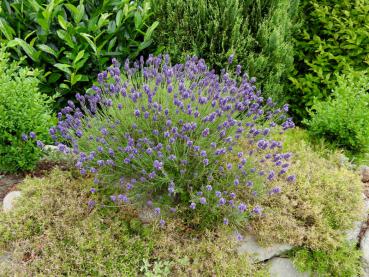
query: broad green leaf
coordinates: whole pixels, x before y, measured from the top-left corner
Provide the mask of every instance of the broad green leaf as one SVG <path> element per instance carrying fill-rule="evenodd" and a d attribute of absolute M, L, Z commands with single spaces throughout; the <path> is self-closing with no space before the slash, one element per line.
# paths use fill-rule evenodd
<path fill-rule="evenodd" d="M 72 67 L 68 64 L 65 64 L 57 63 L 53 65 L 55 66 L 53 67 L 55 67 L 68 74 L 72 74 L 71 70 L 68 68 Z"/>
<path fill-rule="evenodd" d="M 81 74 L 77 74 L 73 73 L 71 75 L 71 84 L 72 86 L 78 82 L 82 79 L 82 75 Z"/>
<path fill-rule="evenodd" d="M 68 24 L 66 21 L 63 16 L 59 15 L 58 18 L 59 25 L 65 30 L 67 30 Z"/>
<path fill-rule="evenodd" d="M 109 13 L 102 13 L 100 17 L 97 24 L 98 28 L 99 29 L 109 23 L 108 17 L 112 14 Z"/>
<path fill-rule="evenodd" d="M 77 71 L 82 68 L 88 59 L 89 55 L 87 52 L 85 55 L 86 57 L 76 63 L 74 66 L 75 71 Z"/>
<path fill-rule="evenodd" d="M 82 57 L 83 59 L 84 53 L 86 51 L 83 50 L 79 51 L 73 62 L 73 65 L 75 65 Z"/>
<path fill-rule="evenodd" d="M 43 44 L 38 44 L 37 47 L 41 50 L 47 53 L 52 55 L 57 58 L 58 55 L 56 51 L 47 45 Z"/>
<path fill-rule="evenodd" d="M 11 40 L 13 39 L 13 35 L 15 35 L 15 33 L 14 29 L 10 26 L 9 25 L 3 18 L 0 18 L 0 29 L 2 33 L 3 33 L 7 40 Z"/>
<path fill-rule="evenodd" d="M 116 17 L 115 22 L 117 27 L 118 27 L 122 24 L 123 14 L 122 10 L 119 10 L 116 15 Z"/>
<path fill-rule="evenodd" d="M 60 38 L 65 41 L 65 42 L 69 47 L 74 48 L 75 46 L 71 37 L 70 34 L 63 30 L 59 29 L 58 31 L 57 29 L 57 34 L 59 37 Z"/>
<path fill-rule="evenodd" d="M 74 22 L 77 24 L 81 21 L 84 15 L 84 8 L 83 3 L 81 7 L 80 6 L 76 7 L 73 5 L 69 3 L 64 5 L 68 8 L 72 15 Z"/>
<path fill-rule="evenodd" d="M 30 46 L 28 43 L 21 39 L 17 38 L 13 39 L 15 40 L 9 41 L 8 46 L 11 47 L 15 46 L 16 45 L 20 46 L 23 50 L 33 61 L 37 62 L 39 58 L 39 54 L 41 54 L 35 50 L 34 47 Z"/>
<path fill-rule="evenodd" d="M 138 12 L 136 12 L 134 18 L 135 27 L 136 29 L 140 29 L 140 28 L 142 24 L 142 18 L 140 13 Z"/>
<path fill-rule="evenodd" d="M 95 53 L 97 56 L 98 52 L 97 54 L 97 49 L 95 43 L 91 40 L 91 36 L 93 38 L 91 35 L 84 33 L 80 33 L 80 34 L 88 43 Z"/>
<path fill-rule="evenodd" d="M 114 38 L 110 40 L 108 47 L 108 51 L 110 52 L 115 45 L 117 38 L 115 35 Z"/>
<path fill-rule="evenodd" d="M 156 29 L 159 24 L 158 20 L 157 22 L 156 20 L 147 30 L 144 36 L 144 41 L 151 39 L 153 31 Z"/>

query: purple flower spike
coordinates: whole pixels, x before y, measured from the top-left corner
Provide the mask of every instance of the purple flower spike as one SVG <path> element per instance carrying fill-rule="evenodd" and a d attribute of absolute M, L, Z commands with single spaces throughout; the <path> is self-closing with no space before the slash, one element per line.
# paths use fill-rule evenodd
<path fill-rule="evenodd" d="M 296 180 L 296 176 L 295 175 L 291 175 L 287 177 L 287 181 L 290 182 L 295 182 Z"/>
<path fill-rule="evenodd" d="M 36 138 L 36 134 L 34 132 L 30 132 L 29 135 L 29 136 L 31 139 L 35 139 Z"/>
<path fill-rule="evenodd" d="M 196 203 L 192 202 L 190 205 L 190 208 L 194 210 L 196 207 Z"/>
<path fill-rule="evenodd" d="M 242 204 L 239 204 L 238 208 L 240 212 L 242 212 L 246 211 L 247 207 L 245 204 L 241 203 Z"/>
<path fill-rule="evenodd" d="M 42 149 L 44 148 L 44 143 L 39 140 L 38 139 L 36 143 L 37 147 L 38 147 Z"/>
<path fill-rule="evenodd" d="M 117 198 L 115 195 L 111 195 L 113 196 L 110 196 L 111 201 L 116 202 Z"/>
<path fill-rule="evenodd" d="M 203 205 L 204 205 L 208 202 L 206 202 L 206 198 L 205 197 L 201 197 L 200 199 L 200 203 Z"/>
<path fill-rule="evenodd" d="M 163 163 L 157 160 L 155 160 L 153 165 L 156 170 L 162 170 L 163 166 Z"/>
<path fill-rule="evenodd" d="M 27 141 L 28 140 L 28 136 L 26 134 L 22 134 L 21 137 L 23 141 Z"/>

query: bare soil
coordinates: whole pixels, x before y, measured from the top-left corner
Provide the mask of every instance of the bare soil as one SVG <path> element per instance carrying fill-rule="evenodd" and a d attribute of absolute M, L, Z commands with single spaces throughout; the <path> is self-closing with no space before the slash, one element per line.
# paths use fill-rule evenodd
<path fill-rule="evenodd" d="M 68 168 L 66 164 L 62 162 L 58 162 L 46 160 L 41 160 L 35 170 L 28 172 L 12 174 L 6 174 L 0 175 L 0 203 L 8 192 L 16 190 L 17 184 L 21 183 L 24 178 L 28 176 L 35 177 L 42 177 L 48 174 L 54 167 L 59 166 L 63 170 L 67 170 Z"/>

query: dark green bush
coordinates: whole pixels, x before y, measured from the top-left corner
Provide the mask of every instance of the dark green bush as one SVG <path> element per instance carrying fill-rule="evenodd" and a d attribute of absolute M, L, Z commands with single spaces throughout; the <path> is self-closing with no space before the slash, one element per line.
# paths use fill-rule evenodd
<path fill-rule="evenodd" d="M 218 70 L 224 67 L 230 54 L 234 54 L 235 64 L 241 64 L 250 76 L 256 76 L 265 94 L 273 97 L 273 100 L 283 102 L 285 98 L 285 87 L 290 73 L 293 69 L 293 46 L 291 42 L 291 37 L 294 26 L 294 19 L 297 12 L 298 1 L 278 0 L 245 1 L 235 0 L 190 0 L 186 1 L 168 0 L 151 0 L 155 19 L 159 21 L 158 31 L 155 37 L 156 45 L 171 55 L 173 61 L 182 63 L 186 55 L 195 55 L 205 59 L 210 66 Z"/>
<path fill-rule="evenodd" d="M 41 91 L 52 95 L 56 92 L 60 94 L 59 102 L 65 102 L 77 93 L 83 91 L 95 79 L 98 72 L 107 67 L 108 62 L 114 57 L 121 61 L 127 58 L 136 58 L 152 41 L 152 34 L 157 25 L 155 21 L 148 27 L 147 22 L 150 16 L 150 8 L 149 3 L 143 3 L 142 8 L 139 1 L 121 0 L 88 1 L 78 0 L 19 0 L 11 1 L 5 0 L 1 2 L 0 21 L 0 28 L 3 40 L 7 41 L 7 46 L 12 49 L 13 58 L 18 59 L 26 53 L 28 64 L 44 70 L 44 78 Z"/>
<path fill-rule="evenodd" d="M 331 97 L 324 101 L 316 101 L 310 112 L 311 119 L 304 122 L 309 126 L 310 133 L 315 137 L 324 137 L 338 146 L 343 147 L 355 153 L 361 152 L 365 152 L 369 150 L 369 95 L 368 91 L 369 83 L 369 78 L 366 74 L 359 72 L 353 72 L 347 75 L 336 77 L 338 84 Z"/>
<path fill-rule="evenodd" d="M 41 154 L 41 150 L 37 148 L 35 140 L 29 139 L 29 134 L 31 131 L 35 133 L 37 139 L 47 141 L 48 135 L 48 129 L 53 123 L 49 108 L 52 101 L 38 91 L 38 85 L 39 81 L 37 78 L 38 72 L 19 67 L 19 62 L 10 63 L 8 54 L 1 47 L 0 52 L 0 172 L 11 172 L 19 170 L 29 170 L 34 168 Z M 27 135 L 28 139 L 22 137 L 22 135 Z"/>
<path fill-rule="evenodd" d="M 291 79 L 293 83 L 293 89 L 290 100 L 292 108 L 300 119 L 309 116 L 305 107 L 310 107 L 314 104 L 314 99 L 322 100 L 331 94 L 337 83 L 336 74 L 346 74 L 351 68 L 355 70 L 368 70 L 369 56 L 369 49 L 367 46 L 369 42 L 369 5 L 367 0 L 303 0 L 301 7 L 301 16 L 304 20 L 303 26 L 296 35 L 296 71 L 294 77 Z"/>

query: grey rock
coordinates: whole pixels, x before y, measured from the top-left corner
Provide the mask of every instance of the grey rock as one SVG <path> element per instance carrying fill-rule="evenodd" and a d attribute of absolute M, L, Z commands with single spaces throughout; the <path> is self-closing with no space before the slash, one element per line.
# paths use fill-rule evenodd
<path fill-rule="evenodd" d="M 140 211 L 138 215 L 139 219 L 145 224 L 148 224 L 153 222 L 158 218 L 153 209 L 145 208 Z"/>
<path fill-rule="evenodd" d="M 311 276 L 307 273 L 302 273 L 297 271 L 293 264 L 289 259 L 285 258 L 274 258 L 269 262 L 270 266 L 269 271 L 271 277 L 306 277 Z"/>
<path fill-rule="evenodd" d="M 369 228 L 365 233 L 360 243 L 360 248 L 362 252 L 362 257 L 363 267 L 365 274 L 365 276 L 369 276 Z"/>
<path fill-rule="evenodd" d="M 12 191 L 7 194 L 3 200 L 3 210 L 4 212 L 8 212 L 13 208 L 15 199 L 20 197 L 21 196 L 21 192 L 19 191 Z"/>
<path fill-rule="evenodd" d="M 10 252 L 4 252 L 6 253 L 2 253 L 0 256 L 0 264 L 2 263 L 6 263 L 10 262 L 11 258 L 11 256 Z"/>
<path fill-rule="evenodd" d="M 369 182 L 369 167 L 367 166 L 362 166 L 360 169 L 361 172 L 362 182 Z"/>
<path fill-rule="evenodd" d="M 275 244 L 267 247 L 263 247 L 259 245 L 254 236 L 250 235 L 247 235 L 242 242 L 238 249 L 238 253 L 241 254 L 247 254 L 251 255 L 254 260 L 254 261 L 258 262 L 267 260 L 271 258 L 279 255 L 293 248 L 291 245 L 285 244 Z"/>
<path fill-rule="evenodd" d="M 353 228 L 347 231 L 346 233 L 346 237 L 347 241 L 352 242 L 356 242 L 358 241 L 360 232 L 363 225 L 366 221 L 368 216 L 369 208 L 369 199 L 365 197 L 364 193 L 363 195 L 364 201 L 365 204 L 363 208 L 362 215 L 362 220 L 360 221 L 358 221 L 353 224 Z"/>

